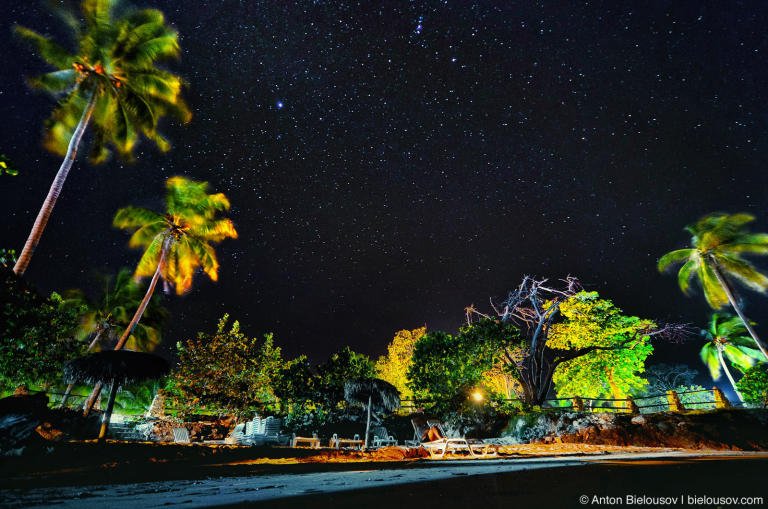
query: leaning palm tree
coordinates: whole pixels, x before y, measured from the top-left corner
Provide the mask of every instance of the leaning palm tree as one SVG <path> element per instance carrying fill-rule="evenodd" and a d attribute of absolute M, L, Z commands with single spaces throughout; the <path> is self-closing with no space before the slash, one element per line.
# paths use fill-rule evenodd
<path fill-rule="evenodd" d="M 81 317 L 75 335 L 78 340 L 89 342 L 86 352 L 110 349 L 118 340 L 131 319 L 131 314 L 141 301 L 144 293 L 143 288 L 132 276 L 130 269 L 122 268 L 114 278 L 110 277 L 104 279 L 104 291 L 96 302 L 88 301 L 80 290 L 69 291 L 67 298 L 85 306 L 85 311 Z M 141 322 L 136 327 L 126 343 L 127 349 L 143 351 L 153 351 L 161 342 L 161 328 L 168 316 L 167 310 L 160 305 L 158 295 L 151 299 Z M 70 383 L 66 389 L 60 405 L 65 406 L 75 385 Z"/>
<path fill-rule="evenodd" d="M 768 255 L 768 233 L 750 233 L 745 226 L 755 220 L 750 214 L 731 214 L 716 213 L 705 216 L 696 223 L 685 228 L 691 235 L 691 248 L 674 250 L 661 257 L 658 262 L 658 269 L 663 272 L 674 264 L 683 263 L 678 272 L 678 284 L 685 294 L 689 293 L 691 279 L 697 278 L 703 289 L 704 295 L 709 305 L 716 310 L 729 303 L 741 320 L 749 334 L 767 360 L 768 354 L 749 320 L 744 314 L 734 292 L 731 280 L 736 280 L 748 288 L 763 293 L 768 292 L 768 278 L 752 265 L 743 255 Z"/>
<path fill-rule="evenodd" d="M 727 364 L 726 359 L 741 372 L 745 371 L 763 356 L 760 352 L 753 348 L 753 340 L 748 336 L 746 328 L 740 318 L 729 315 L 721 315 L 716 313 L 711 316 L 709 328 L 702 331 L 702 335 L 705 339 L 706 343 L 702 348 L 700 352 L 701 359 L 708 368 L 713 379 L 718 380 L 724 371 L 739 399 L 743 400 Z"/>
<path fill-rule="evenodd" d="M 114 349 L 122 349 L 146 310 L 158 282 L 162 278 L 167 288 L 173 287 L 178 295 L 184 294 L 191 289 L 194 274 L 199 268 L 213 281 L 217 281 L 219 264 L 213 244 L 229 238 L 237 238 L 237 231 L 230 219 L 218 217 L 219 213 L 229 209 L 231 203 L 223 193 L 208 194 L 208 183 L 192 181 L 183 177 L 176 176 L 168 179 L 166 183 L 167 192 L 165 213 L 134 207 L 128 207 L 118 210 L 113 221 L 115 227 L 133 232 L 128 247 L 145 249 L 135 272 L 136 279 L 151 277 L 147 290 L 131 320 L 125 328 Z M 88 414 L 102 388 L 98 383 L 85 405 L 84 412 Z"/>
<path fill-rule="evenodd" d="M 31 79 L 31 85 L 62 98 L 50 118 L 45 140 L 45 148 L 64 158 L 38 214 L 32 229 L 15 265 L 14 272 L 19 275 L 25 273 L 77 154 L 84 133 L 90 125 L 93 131 L 92 161 L 97 164 L 105 161 L 110 153 L 110 145 L 122 158 L 129 159 L 141 135 L 152 141 L 163 151 L 169 150 L 169 143 L 157 130 L 159 120 L 166 114 L 174 114 L 186 122 L 192 116 L 180 95 L 182 81 L 178 76 L 156 67 L 157 61 L 179 56 L 178 34 L 166 25 L 163 13 L 153 9 L 117 11 L 118 0 L 82 0 L 82 16 L 63 9 L 59 12 L 72 29 L 76 48 L 71 51 L 43 35 L 28 28 L 16 26 L 16 32 L 35 47 L 38 55 L 55 70 Z"/>

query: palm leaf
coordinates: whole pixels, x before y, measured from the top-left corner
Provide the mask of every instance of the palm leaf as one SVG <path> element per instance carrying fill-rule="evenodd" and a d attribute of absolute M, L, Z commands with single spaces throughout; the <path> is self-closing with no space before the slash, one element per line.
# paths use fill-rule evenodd
<path fill-rule="evenodd" d="M 764 292 L 768 289 L 768 278 L 760 272 L 750 263 L 733 255 L 721 255 L 717 255 L 717 262 L 728 275 L 737 279 L 746 286 L 755 291 Z"/>
<path fill-rule="evenodd" d="M 75 58 L 65 49 L 48 38 L 31 29 L 20 26 L 14 26 L 15 33 L 23 39 L 33 45 L 38 55 L 48 64 L 58 69 L 67 69 L 71 68 Z"/>
<path fill-rule="evenodd" d="M 690 258 L 694 251 L 694 250 L 687 248 L 685 249 L 681 249 L 675 250 L 665 254 L 659 259 L 658 264 L 658 269 L 661 273 L 668 269 L 671 265 L 682 262 Z"/>
<path fill-rule="evenodd" d="M 704 345 L 700 352 L 700 356 L 703 362 L 708 368 L 713 380 L 719 380 L 722 375 L 721 366 L 717 352 L 717 347 L 711 342 Z"/>

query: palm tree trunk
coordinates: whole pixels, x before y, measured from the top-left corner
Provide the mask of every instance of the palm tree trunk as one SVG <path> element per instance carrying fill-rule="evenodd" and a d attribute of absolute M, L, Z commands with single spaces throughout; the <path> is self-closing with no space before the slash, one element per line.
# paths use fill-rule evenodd
<path fill-rule="evenodd" d="M 164 265 L 172 240 L 169 234 L 163 241 L 163 245 L 156 270 L 148 287 L 144 297 L 138 307 L 131 321 L 125 329 L 114 350 L 120 350 L 124 345 L 138 324 L 152 297 L 156 286 L 161 275 L 161 270 Z M 98 382 L 85 402 L 83 409 L 83 415 L 87 416 L 90 412 L 103 386 L 102 382 Z"/>
<path fill-rule="evenodd" d="M 37 216 L 31 231 L 13 269 L 15 274 L 20 276 L 24 274 L 30 262 L 35 249 L 38 244 L 70 170 L 75 160 L 80 143 L 86 128 L 92 116 L 96 100 L 96 94 L 93 90 L 89 97 L 88 102 L 76 127 L 69 142 L 66 154 Z"/>
<path fill-rule="evenodd" d="M 370 429 L 371 415 L 371 410 L 372 396 L 373 395 L 369 394 L 367 409 L 367 421 L 364 442 L 364 449 L 367 450 L 368 448 L 369 433 Z"/>
<path fill-rule="evenodd" d="M 741 402 L 743 403 L 743 398 L 738 389 L 735 381 L 730 371 L 725 362 L 724 358 L 722 354 L 722 350 L 719 346 L 717 349 L 719 361 L 726 375 L 733 387 L 735 393 Z"/>
<path fill-rule="evenodd" d="M 768 360 L 768 353 L 759 338 L 756 332 L 750 323 L 749 319 L 745 316 L 737 302 L 729 285 L 723 276 L 717 264 L 713 261 L 712 269 L 717 279 L 724 291 L 732 307 L 744 324 L 747 330 L 754 341 L 767 360 Z"/>

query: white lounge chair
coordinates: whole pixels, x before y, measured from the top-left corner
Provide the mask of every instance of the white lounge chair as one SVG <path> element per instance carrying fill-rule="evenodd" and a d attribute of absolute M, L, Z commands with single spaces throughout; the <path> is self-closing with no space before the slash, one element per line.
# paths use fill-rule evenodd
<path fill-rule="evenodd" d="M 189 432 L 186 428 L 173 428 L 174 443 L 180 443 L 187 444 L 191 443 Z"/>
<path fill-rule="evenodd" d="M 414 439 L 410 441 L 406 441 L 406 445 L 423 447 L 429 454 L 431 459 L 443 459 L 448 454 L 453 454 L 466 455 L 472 457 L 483 457 L 496 456 L 497 452 L 497 446 L 485 443 L 481 440 L 461 438 L 457 437 L 448 437 L 444 430 L 440 421 L 415 418 L 411 420 L 414 428 Z M 429 429 L 433 429 L 440 438 L 426 442 L 425 438 Z"/>
<path fill-rule="evenodd" d="M 372 448 L 377 448 L 389 446 L 397 446 L 398 442 L 393 436 L 388 434 L 386 428 L 381 426 L 377 427 L 373 427 L 372 433 L 373 431 Z"/>

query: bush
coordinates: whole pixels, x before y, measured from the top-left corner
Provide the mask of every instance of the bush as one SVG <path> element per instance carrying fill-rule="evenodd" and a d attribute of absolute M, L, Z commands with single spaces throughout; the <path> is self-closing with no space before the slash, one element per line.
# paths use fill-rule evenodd
<path fill-rule="evenodd" d="M 745 374 L 736 384 L 738 389 L 744 398 L 745 402 L 756 405 L 762 406 L 763 408 L 768 407 L 768 364 L 763 363 L 752 367 Z"/>

